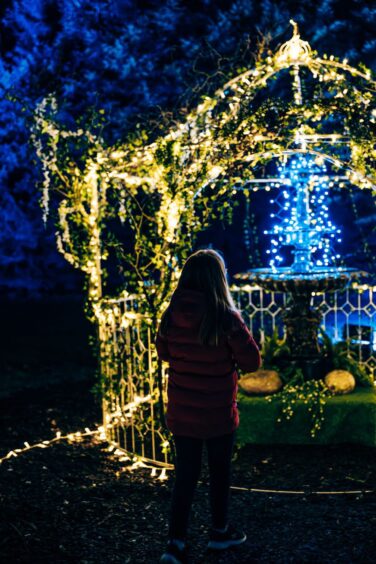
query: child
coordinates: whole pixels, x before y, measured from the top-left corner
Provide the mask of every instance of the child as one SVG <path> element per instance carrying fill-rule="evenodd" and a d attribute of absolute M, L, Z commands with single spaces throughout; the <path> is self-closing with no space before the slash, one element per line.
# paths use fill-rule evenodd
<path fill-rule="evenodd" d="M 169 363 L 168 402 L 166 418 L 167 426 L 173 435 L 176 453 L 176 472 L 169 527 L 169 541 L 167 549 L 160 561 L 164 563 L 179 564 L 186 561 L 185 539 L 193 496 L 200 473 L 203 444 L 206 443 L 210 478 L 210 503 L 212 518 L 212 527 L 208 547 L 219 550 L 243 543 L 246 539 L 246 534 L 235 530 L 228 522 L 228 512 L 232 453 L 235 430 L 240 424 L 236 401 L 237 379 L 236 366 L 249 373 L 259 368 L 261 360 L 258 348 L 235 306 L 229 291 L 224 262 L 218 253 L 210 249 L 197 251 L 188 258 L 184 266 L 176 289 L 169 305 L 163 314 L 156 341 L 159 358 Z"/>

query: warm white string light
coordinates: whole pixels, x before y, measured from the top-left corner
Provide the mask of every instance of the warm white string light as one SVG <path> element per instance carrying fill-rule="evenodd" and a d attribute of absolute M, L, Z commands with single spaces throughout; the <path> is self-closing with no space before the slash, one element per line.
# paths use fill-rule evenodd
<path fill-rule="evenodd" d="M 4 456 L 0 458 L 0 464 L 9 459 L 15 458 L 24 453 L 34 449 L 44 449 L 57 443 L 66 440 L 70 442 L 80 442 L 84 437 L 93 436 L 97 436 L 102 441 L 107 441 L 103 426 L 99 426 L 98 428 L 92 430 L 86 427 L 83 431 L 77 431 L 62 435 L 60 431 L 57 431 L 54 438 L 40 441 L 34 444 L 30 444 L 28 441 L 24 441 L 24 446 L 20 448 L 16 448 L 10 451 Z"/>
<path fill-rule="evenodd" d="M 161 482 L 168 480 L 168 472 L 173 470 L 174 466 L 169 464 L 156 466 L 155 462 L 142 457 L 136 456 L 132 453 L 128 453 L 119 447 L 115 443 L 108 446 L 107 452 L 113 455 L 119 463 L 124 462 L 133 462 L 122 468 L 120 472 L 115 472 L 118 478 L 122 472 L 127 472 L 131 473 L 135 470 L 140 469 L 150 469 L 150 476 Z M 66 440 L 72 443 L 80 442 L 85 437 L 91 436 L 92 437 L 97 436 L 101 442 L 108 442 L 102 425 L 95 429 L 90 429 L 87 427 L 82 431 L 71 432 L 63 436 L 59 430 L 53 439 L 44 440 L 34 444 L 30 444 L 25 440 L 24 447 L 13 449 L 0 459 L 0 464 L 13 458 L 17 458 L 21 454 L 39 448 L 44 449 L 54 445 L 61 441 Z M 289 490 L 258 488 L 250 488 L 238 486 L 231 486 L 231 490 L 241 492 L 271 494 L 294 495 L 358 495 L 375 493 L 375 490 L 331 490 L 327 491 L 313 490 Z M 203 484 L 200 480 L 198 483 Z"/>
<path fill-rule="evenodd" d="M 205 190 L 215 187 L 214 197 L 227 195 L 237 182 L 245 183 L 256 176 L 258 166 L 299 153 L 327 161 L 336 169 L 342 169 L 347 181 L 362 189 L 376 189 L 376 176 L 372 161 L 375 155 L 373 144 L 344 123 L 345 117 L 357 111 L 363 120 L 375 123 L 376 110 L 372 110 L 372 95 L 376 85 L 369 71 L 352 67 L 346 61 L 324 56 L 320 57 L 300 37 L 296 23 L 292 20 L 293 36 L 274 53 L 257 62 L 256 66 L 229 81 L 211 97 L 207 97 L 180 123 L 150 144 L 146 136 L 134 144 L 105 148 L 101 139 L 86 131 L 61 131 L 48 114 L 58 108 L 52 96 L 37 106 L 33 141 L 42 163 L 44 219 L 48 214 L 49 190 L 54 186 L 61 196 L 59 207 L 58 248 L 67 261 L 87 275 L 90 312 L 98 328 L 101 375 L 103 379 L 103 416 L 104 432 L 109 440 L 115 439 L 118 430 L 132 426 L 132 444 L 136 445 L 135 436 L 143 438 L 146 426 L 140 414 L 144 409 L 151 419 L 153 453 L 162 451 L 167 462 L 165 431 L 157 419 L 155 405 L 164 401 L 166 376 L 157 384 L 157 360 L 150 336 L 150 320 L 145 317 L 126 291 L 112 300 L 102 295 L 103 262 L 109 254 L 102 233 L 109 229 L 106 219 L 118 213 L 123 224 L 127 218 L 140 223 L 134 232 L 139 249 L 144 241 L 139 235 L 144 212 L 138 208 L 133 215 L 126 203 L 137 199 L 138 191 L 158 196 L 160 204 L 145 221 L 152 222 L 160 239 L 151 249 L 144 246 L 150 265 L 162 275 L 168 272 L 171 289 L 180 274 L 177 257 L 183 231 L 196 233 L 201 227 L 195 208 L 198 200 L 205 209 L 206 218 L 210 218 L 210 203 L 205 202 Z M 260 90 L 268 86 L 275 76 L 289 69 L 293 71 L 293 101 L 279 117 L 281 127 L 273 128 L 260 108 L 253 112 L 252 101 Z M 59 147 L 67 139 L 79 138 L 90 146 L 84 159 L 78 164 Z M 307 76 L 331 95 L 328 99 L 303 100 L 302 80 Z M 159 289 L 139 281 L 138 305 L 145 302 L 145 293 L 158 293 Z M 341 116 L 334 132 L 323 134 L 325 119 L 334 115 Z M 139 397 L 140 391 L 151 394 L 149 399 L 119 410 L 129 399 Z M 166 304 L 168 291 L 153 312 L 162 311 Z M 122 333 L 128 332 L 129 342 L 124 344 Z M 234 164 L 243 171 L 233 173 Z M 297 108 L 302 119 L 296 123 Z M 128 357 L 136 358 L 134 366 Z M 85 240 L 77 236 L 77 228 Z M 262 189 L 271 190 L 268 183 Z M 271 108 L 275 100 L 269 98 Z M 344 158 L 343 147 L 348 151 Z"/>

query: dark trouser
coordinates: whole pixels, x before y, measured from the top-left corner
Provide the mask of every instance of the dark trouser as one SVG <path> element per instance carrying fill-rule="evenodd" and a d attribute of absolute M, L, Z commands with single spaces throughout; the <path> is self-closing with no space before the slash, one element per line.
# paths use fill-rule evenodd
<path fill-rule="evenodd" d="M 229 434 L 204 440 L 195 438 L 174 435 L 176 454 L 175 470 L 176 474 L 172 498 L 172 504 L 169 531 L 169 537 L 184 540 L 186 535 L 190 511 L 197 482 L 200 475 L 203 445 L 205 441 L 207 447 L 210 482 L 210 504 L 212 516 L 212 524 L 214 528 L 223 528 L 227 525 L 231 471 L 231 461 L 235 432 Z"/>

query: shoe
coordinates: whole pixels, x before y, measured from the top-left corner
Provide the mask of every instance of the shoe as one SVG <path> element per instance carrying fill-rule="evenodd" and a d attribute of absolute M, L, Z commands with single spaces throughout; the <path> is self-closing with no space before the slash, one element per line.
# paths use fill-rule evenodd
<path fill-rule="evenodd" d="M 239 545 L 245 542 L 247 538 L 245 533 L 242 531 L 237 531 L 232 525 L 228 525 L 226 532 L 220 532 L 214 529 L 211 529 L 209 537 L 208 549 L 217 550 L 222 550 L 226 549 L 230 547 Z"/>
<path fill-rule="evenodd" d="M 180 549 L 175 543 L 170 541 L 167 546 L 167 548 L 165 552 L 160 559 L 160 563 L 167 564 L 185 564 L 188 562 L 186 552 L 186 548 Z"/>

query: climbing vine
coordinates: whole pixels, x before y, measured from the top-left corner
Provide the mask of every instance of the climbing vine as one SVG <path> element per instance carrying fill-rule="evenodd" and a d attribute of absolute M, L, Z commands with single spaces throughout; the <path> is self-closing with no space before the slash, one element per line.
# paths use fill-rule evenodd
<path fill-rule="evenodd" d="M 255 67 L 230 80 L 211 97 L 203 97 L 201 103 L 182 121 L 158 136 L 140 127 L 124 142 L 112 148 L 105 145 L 98 126 L 89 131 L 80 127 L 67 130 L 59 124 L 59 105 L 52 94 L 36 107 L 32 139 L 42 166 L 42 204 L 44 219 L 47 220 L 51 202 L 57 213 L 56 245 L 68 262 L 86 274 L 88 295 L 88 314 L 97 322 L 103 393 L 106 399 L 105 416 L 112 417 L 108 397 L 119 413 L 118 390 L 125 390 L 125 399 L 138 409 L 141 404 L 136 398 L 136 384 L 127 379 L 119 367 L 123 357 L 119 347 L 118 325 L 125 330 L 135 320 L 146 319 L 149 329 L 154 330 L 179 276 L 184 259 L 194 246 L 196 236 L 217 217 L 232 217 L 228 197 L 232 190 L 245 189 L 251 210 L 253 191 L 261 188 L 251 181 L 262 174 L 271 162 L 298 153 L 310 154 L 318 161 L 325 161 L 335 170 L 344 170 L 348 181 L 362 189 L 374 189 L 376 184 L 374 139 L 376 119 L 374 93 L 376 84 L 367 68 L 356 69 L 332 56 L 319 57 L 299 35 L 296 25 L 293 21 L 294 36 L 274 53 L 257 61 Z M 163 406 L 163 374 L 152 350 L 148 358 L 141 346 L 141 366 L 152 366 L 148 391 L 157 397 L 161 413 Z M 321 406 L 321 391 L 316 383 L 291 385 L 285 411 L 289 416 L 291 404 L 304 385 L 313 401 Z M 321 411 L 319 407 L 315 421 L 315 429 L 319 424 Z M 123 303 L 127 311 L 119 310 L 119 302 Z M 137 345 L 127 343 L 133 353 Z"/>

